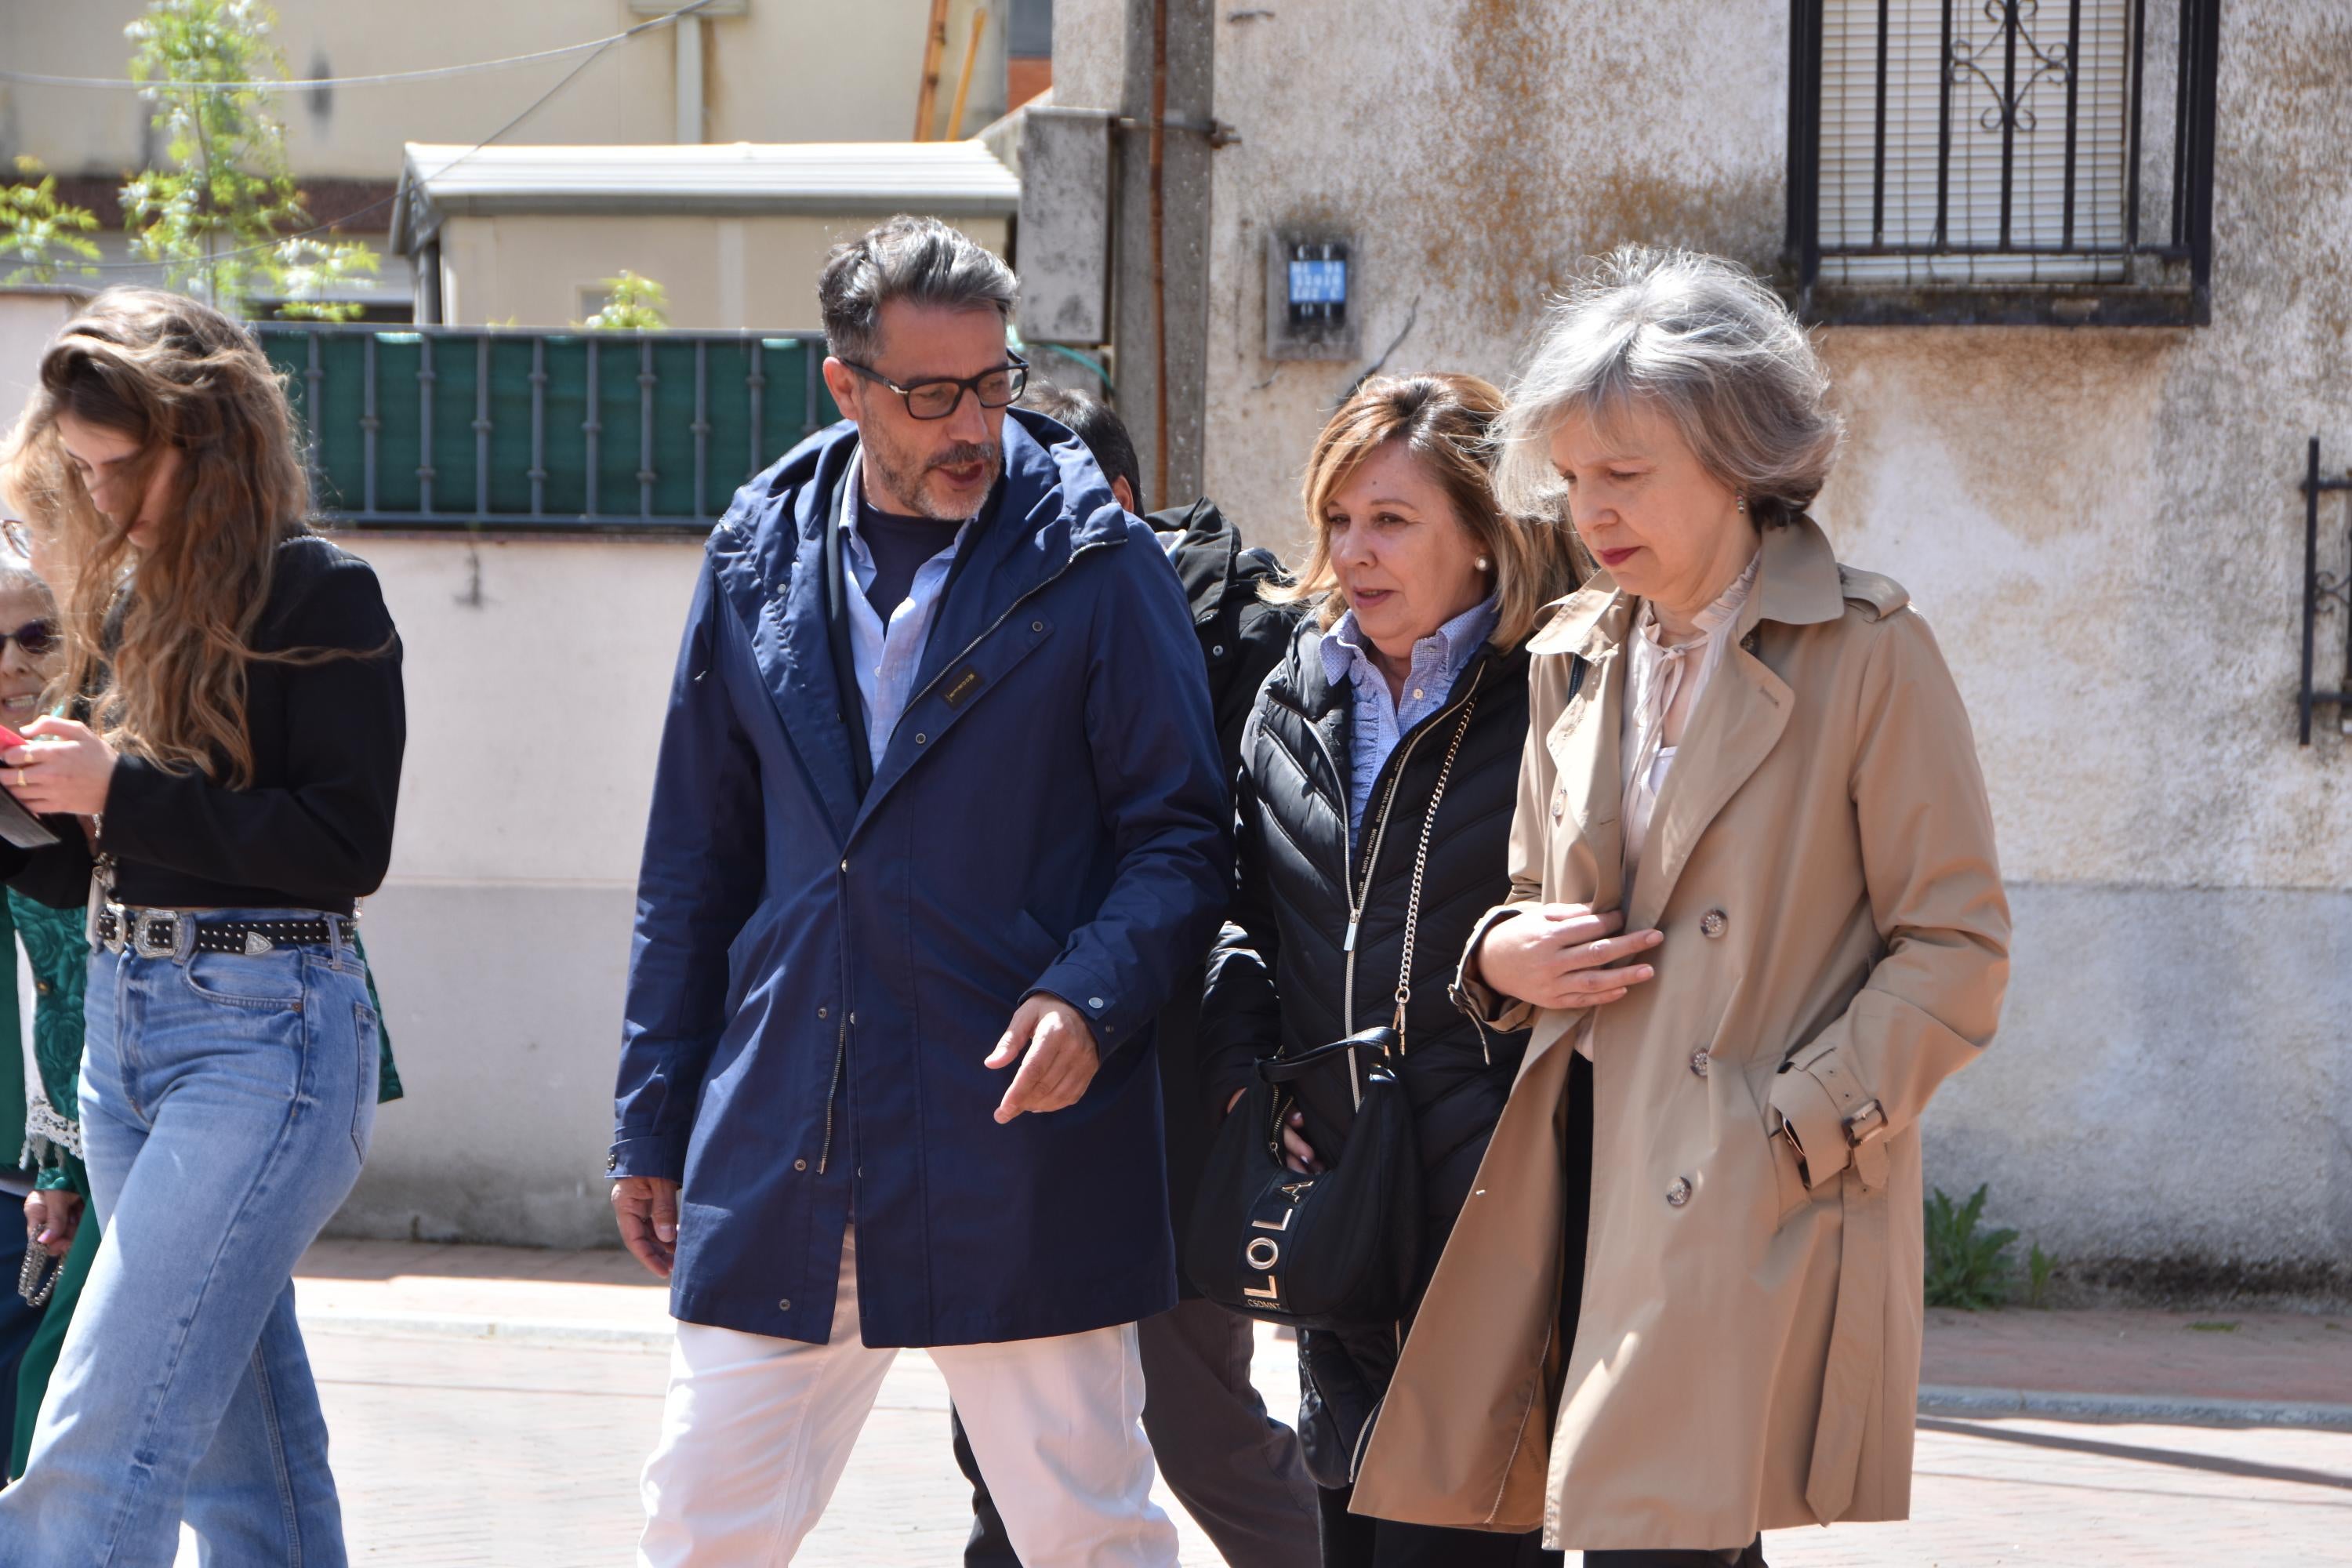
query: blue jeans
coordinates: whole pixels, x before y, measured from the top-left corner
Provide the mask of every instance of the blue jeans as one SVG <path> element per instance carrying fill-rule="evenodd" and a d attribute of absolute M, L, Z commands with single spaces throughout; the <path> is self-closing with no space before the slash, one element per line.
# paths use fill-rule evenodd
<path fill-rule="evenodd" d="M 379 1040 L 363 964 L 347 941 L 257 955 L 91 953 L 80 1108 L 88 1165 L 103 1237 L 38 1420 L 25 1479 L 0 1494 L 0 1553 L 11 1568 L 170 1568 L 183 1517 L 197 1531 L 205 1564 L 341 1568 L 347 1563 L 324 1422 L 295 1314 L 291 1278 L 295 1265 L 354 1184 L 373 1127 Z M 235 919 L 308 919 L 307 911 L 236 911 Z"/>

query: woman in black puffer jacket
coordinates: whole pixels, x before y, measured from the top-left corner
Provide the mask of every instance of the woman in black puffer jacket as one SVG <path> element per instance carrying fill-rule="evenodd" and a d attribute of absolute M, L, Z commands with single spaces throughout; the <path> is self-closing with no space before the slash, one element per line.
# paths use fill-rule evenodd
<path fill-rule="evenodd" d="M 1528 731 L 1525 644 L 1544 605 L 1573 584 L 1565 530 L 1501 514 L 1486 471 L 1488 427 L 1504 405 L 1495 387 L 1467 375 L 1416 375 L 1367 382 L 1335 416 L 1317 443 L 1305 488 L 1314 546 L 1296 586 L 1278 592 L 1318 605 L 1259 694 L 1244 742 L 1236 794 L 1239 863 L 1234 913 L 1213 954 L 1200 1030 L 1200 1058 L 1213 1110 L 1223 1114 L 1252 1080 L 1260 1056 L 1297 1055 L 1393 1016 L 1417 848 L 1441 770 L 1446 771 L 1423 882 L 1400 1077 L 1412 1107 L 1423 1167 L 1423 1238 L 1416 1296 L 1433 1270 L 1512 1084 L 1527 1037 L 1487 1031 L 1453 1004 L 1448 986 L 1475 922 L 1508 892 L 1507 847 Z M 1528 1539 L 1377 1521 L 1347 1512 L 1354 1460 L 1409 1323 L 1303 1331 L 1301 1432 L 1322 1494 L 1324 1568 L 1558 1563 Z M 1359 1065 L 1339 1058 L 1300 1080 L 1288 1144 L 1300 1161 L 1339 1146 L 1353 1118 Z"/>

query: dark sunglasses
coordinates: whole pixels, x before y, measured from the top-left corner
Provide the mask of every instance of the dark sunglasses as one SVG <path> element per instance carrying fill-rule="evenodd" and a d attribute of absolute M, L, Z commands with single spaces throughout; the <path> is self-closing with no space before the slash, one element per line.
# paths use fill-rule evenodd
<path fill-rule="evenodd" d="M 1016 401 L 1025 387 L 1027 363 L 1008 354 L 1009 363 L 970 378 L 930 378 L 902 387 L 865 364 L 841 360 L 847 368 L 900 395 L 911 417 L 919 420 L 940 420 L 954 413 L 968 390 L 984 409 L 1003 408 Z"/>
<path fill-rule="evenodd" d="M 55 626 L 49 620 L 40 619 L 25 624 L 12 631 L 0 631 L 0 657 L 5 657 L 7 644 L 13 641 L 28 656 L 37 658 L 46 656 L 58 645 Z"/>

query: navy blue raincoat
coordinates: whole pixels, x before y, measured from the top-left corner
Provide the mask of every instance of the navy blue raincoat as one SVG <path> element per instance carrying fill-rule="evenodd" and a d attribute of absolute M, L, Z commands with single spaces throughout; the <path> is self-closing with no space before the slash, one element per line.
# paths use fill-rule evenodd
<path fill-rule="evenodd" d="M 1056 424 L 1015 408 L 1003 426 L 1005 469 L 936 615 L 913 697 L 861 797 L 824 615 L 824 537 L 857 456 L 856 427 L 845 423 L 814 437 L 742 489 L 712 535 L 691 606 L 663 736 L 639 889 L 610 1172 L 683 1180 L 671 1309 L 680 1320 L 814 1342 L 828 1339 L 845 1227 L 855 1215 L 863 1340 L 870 1345 L 956 1344 L 1065 1334 L 1133 1321 L 1172 1305 L 1176 1292 L 1150 1020 L 1213 936 L 1230 889 L 1229 809 L 1202 662 L 1180 583 L 1147 526 L 1120 510 L 1090 455 Z M 1103 1064 L 1076 1106 L 997 1126 L 992 1116 L 1013 1075 L 982 1066 L 1022 999 L 1041 990 L 1068 1001 L 1091 1021 Z"/>

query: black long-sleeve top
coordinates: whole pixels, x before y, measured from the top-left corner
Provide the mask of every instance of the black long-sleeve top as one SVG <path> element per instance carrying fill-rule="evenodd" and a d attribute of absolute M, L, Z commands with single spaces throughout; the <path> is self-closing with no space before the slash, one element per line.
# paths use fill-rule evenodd
<path fill-rule="evenodd" d="M 126 906 L 187 909 L 300 908 L 346 914 L 380 886 L 388 868 L 405 732 L 400 646 L 373 568 L 319 536 L 304 533 L 279 544 L 269 593 L 250 640 L 256 652 L 348 648 L 357 655 L 299 665 L 256 659 L 248 664 L 247 723 L 256 762 L 251 785 L 239 789 L 125 753 L 115 765 L 97 848 L 116 857 L 113 899 Z M 49 819 L 61 843 L 30 853 L 0 846 L 0 875 L 42 901 L 72 906 L 85 898 L 92 852 L 71 819 Z"/>

